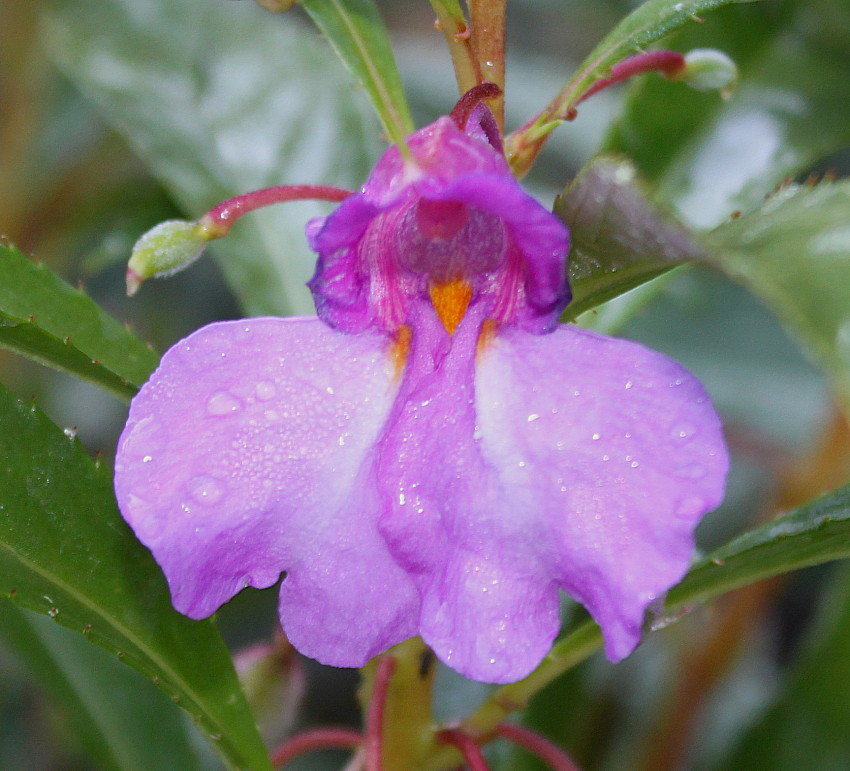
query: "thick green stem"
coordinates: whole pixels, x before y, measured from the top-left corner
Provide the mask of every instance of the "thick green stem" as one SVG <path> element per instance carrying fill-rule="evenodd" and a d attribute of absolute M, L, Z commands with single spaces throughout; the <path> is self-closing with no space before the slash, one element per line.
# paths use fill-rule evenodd
<path fill-rule="evenodd" d="M 434 750 L 435 742 L 431 711 L 434 659 L 433 652 L 418 638 L 413 638 L 393 648 L 383 656 L 392 658 L 394 663 L 383 697 L 383 718 L 381 722 L 381 771 L 412 771 L 423 767 L 424 758 Z M 366 714 L 371 714 L 370 705 L 376 690 L 376 680 L 381 668 L 379 657 L 369 663 L 363 670 L 363 681 L 359 695 Z"/>
<path fill-rule="evenodd" d="M 458 0 L 430 0 L 431 5 L 436 14 L 438 27 L 444 34 L 452 60 L 460 95 L 464 94 L 472 88 L 482 82 L 481 74 L 471 45 L 471 30 Z"/>

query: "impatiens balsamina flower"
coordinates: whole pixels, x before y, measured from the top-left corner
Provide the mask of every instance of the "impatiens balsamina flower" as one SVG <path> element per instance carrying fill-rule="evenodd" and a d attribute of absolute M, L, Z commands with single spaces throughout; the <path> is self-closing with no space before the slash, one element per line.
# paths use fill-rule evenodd
<path fill-rule="evenodd" d="M 694 526 L 721 498 L 728 461 L 717 417 L 701 385 L 681 366 L 640 346 L 556 323 L 570 296 L 564 273 L 569 236 L 563 224 L 522 190 L 509 171 L 491 115 L 480 105 L 460 128 L 447 116 L 408 137 L 409 158 L 393 147 L 385 153 L 360 191 L 346 199 L 329 217 L 309 223 L 308 238 L 320 257 L 311 286 L 319 318 L 262 318 L 211 324 L 174 346 L 133 402 L 116 461 L 116 489 L 122 513 L 165 571 L 177 610 L 197 619 L 209 615 L 245 586 L 269 587 L 286 571 L 279 598 L 282 628 L 299 651 L 328 665 L 357 666 L 396 643 L 420 634 L 446 664 L 474 680 L 514 682 L 530 672 L 548 651 L 559 628 L 559 588 L 585 605 L 603 628 L 607 656 L 616 662 L 639 643 L 645 609 L 685 574 L 692 551 Z"/>

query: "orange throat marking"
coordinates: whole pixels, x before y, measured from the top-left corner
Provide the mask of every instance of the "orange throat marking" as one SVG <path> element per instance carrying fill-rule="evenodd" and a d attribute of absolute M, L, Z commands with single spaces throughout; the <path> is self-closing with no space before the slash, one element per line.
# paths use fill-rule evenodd
<path fill-rule="evenodd" d="M 486 319 L 483 323 L 479 335 L 476 353 L 477 357 L 481 357 L 486 349 L 495 337 L 498 329 L 497 322 L 493 319 Z"/>
<path fill-rule="evenodd" d="M 429 288 L 429 293 L 434 309 L 447 332 L 453 335 L 465 314 L 472 297 L 472 285 L 461 279 L 457 279 L 447 282 L 434 284 Z"/>
<path fill-rule="evenodd" d="M 403 370 L 409 353 L 412 335 L 412 331 L 409 325 L 401 325 L 396 332 L 391 350 L 391 354 L 394 365 L 396 382 L 400 379 Z"/>

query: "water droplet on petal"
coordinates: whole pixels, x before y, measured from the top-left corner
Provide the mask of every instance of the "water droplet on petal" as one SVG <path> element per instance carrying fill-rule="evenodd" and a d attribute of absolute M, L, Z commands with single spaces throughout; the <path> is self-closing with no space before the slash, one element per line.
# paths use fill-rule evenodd
<path fill-rule="evenodd" d="M 683 439 L 689 437 L 693 437 L 697 430 L 691 425 L 687 424 L 681 424 L 674 427 L 671 431 L 671 436 L 675 439 Z"/>
<path fill-rule="evenodd" d="M 273 383 L 266 381 L 261 381 L 256 385 L 255 392 L 257 399 L 261 401 L 267 401 L 273 398 L 276 394 L 276 389 Z"/>
<path fill-rule="evenodd" d="M 143 457 L 142 462 L 144 463 L 148 463 L 152 461 L 153 460 L 152 456 L 148 455 L 147 455 Z"/>
<path fill-rule="evenodd" d="M 527 422 L 532 422 L 538 419 L 539 419 L 540 415 L 538 414 L 535 413 L 528 415 Z"/>
<path fill-rule="evenodd" d="M 210 415 L 219 416 L 227 415 L 237 412 L 241 406 L 241 401 L 232 394 L 226 391 L 219 391 L 212 395 L 207 402 L 207 411 Z"/>
<path fill-rule="evenodd" d="M 208 475 L 199 475 L 190 480 L 188 484 L 188 489 L 191 496 L 197 501 L 204 504 L 213 504 L 220 500 L 223 496 L 225 491 L 223 484 L 218 480 Z"/>

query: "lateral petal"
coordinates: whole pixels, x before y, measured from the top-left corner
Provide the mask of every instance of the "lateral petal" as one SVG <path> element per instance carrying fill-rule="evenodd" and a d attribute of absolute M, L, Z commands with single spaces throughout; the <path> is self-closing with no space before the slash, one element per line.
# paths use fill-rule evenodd
<path fill-rule="evenodd" d="M 693 550 L 693 531 L 701 516 L 718 505 L 723 496 L 728 460 L 719 419 L 700 383 L 678 364 L 635 343 L 609 338 L 574 328 L 560 327 L 553 334 L 536 336 L 509 329 L 490 342 L 479 357 L 476 381 L 476 402 L 482 454 L 490 466 L 497 469 L 504 496 L 498 517 L 513 517 L 518 512 L 534 512 L 539 525 L 529 530 L 539 538 L 539 554 L 560 586 L 587 607 L 604 631 L 607 657 L 615 661 L 627 656 L 639 642 L 645 609 L 685 575 Z"/>
<path fill-rule="evenodd" d="M 375 653 L 416 633 L 418 600 L 410 580 L 389 555 L 374 526 L 380 510 L 371 476 L 372 448 L 390 410 L 396 389 L 386 336 L 375 333 L 344 336 L 316 320 L 263 318 L 214 324 L 200 330 L 167 351 L 157 371 L 133 401 L 116 460 L 116 494 L 124 516 L 164 569 L 176 609 L 198 619 L 210 614 L 245 586 L 268 587 L 288 570 L 283 586 L 286 630 L 302 653 L 336 665 L 359 666 Z M 347 630 L 345 647 L 332 632 L 343 624 Z"/>

